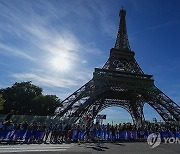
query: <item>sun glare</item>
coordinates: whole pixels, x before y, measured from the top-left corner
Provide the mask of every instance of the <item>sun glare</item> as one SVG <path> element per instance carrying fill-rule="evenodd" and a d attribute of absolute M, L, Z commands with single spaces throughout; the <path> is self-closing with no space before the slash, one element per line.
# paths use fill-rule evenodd
<path fill-rule="evenodd" d="M 70 62 L 67 58 L 66 56 L 58 56 L 60 57 L 55 57 L 52 61 L 52 65 L 54 70 L 59 71 L 66 71 L 70 69 Z"/>

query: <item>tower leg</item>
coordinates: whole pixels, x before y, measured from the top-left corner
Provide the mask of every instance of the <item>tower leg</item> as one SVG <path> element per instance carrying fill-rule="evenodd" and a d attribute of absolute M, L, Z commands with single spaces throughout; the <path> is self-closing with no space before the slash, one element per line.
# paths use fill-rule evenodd
<path fill-rule="evenodd" d="M 166 95 L 160 90 L 155 86 L 153 86 L 150 92 L 148 97 L 150 98 L 149 104 L 156 110 L 165 121 L 175 121 L 173 120 L 179 121 L 180 119 L 180 109 L 179 105 L 174 102 Z"/>
<path fill-rule="evenodd" d="M 138 127 L 142 126 L 143 122 L 145 119 L 144 120 L 143 107 L 144 103 L 134 102 L 132 103 L 131 103 L 129 107 L 129 111 L 132 117 L 133 121 L 134 124 Z"/>

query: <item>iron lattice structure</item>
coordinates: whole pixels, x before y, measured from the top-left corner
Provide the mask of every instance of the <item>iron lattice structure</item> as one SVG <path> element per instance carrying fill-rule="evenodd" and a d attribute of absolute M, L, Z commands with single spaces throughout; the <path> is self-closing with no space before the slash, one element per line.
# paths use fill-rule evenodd
<path fill-rule="evenodd" d="M 123 9 L 121 9 L 120 14 L 120 20 L 118 32 L 115 47 L 110 50 L 110 54 L 109 58 L 103 67 L 104 68 L 95 68 L 92 79 L 64 100 L 63 101 L 63 107 L 56 108 L 56 115 L 62 117 L 67 117 L 74 122 L 86 115 L 91 114 L 94 118 L 99 112 L 108 107 L 113 106 L 118 106 L 123 108 L 129 112 L 135 124 L 140 124 L 144 121 L 143 107 L 146 102 L 157 111 L 164 121 L 180 121 L 180 107 L 160 90 L 156 87 L 154 83 L 153 76 L 144 73 L 138 64 L 134 57 L 135 53 L 131 50 L 128 39 L 125 19 L 126 11 Z"/>

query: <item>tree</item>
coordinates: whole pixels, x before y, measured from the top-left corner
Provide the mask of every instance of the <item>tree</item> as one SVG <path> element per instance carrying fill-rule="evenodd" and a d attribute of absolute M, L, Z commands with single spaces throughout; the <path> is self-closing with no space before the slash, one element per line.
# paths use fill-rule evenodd
<path fill-rule="evenodd" d="M 19 114 L 29 114 L 30 112 L 30 105 L 33 99 L 39 95 L 43 94 L 42 93 L 42 88 L 39 87 L 33 84 L 29 81 L 30 82 L 25 82 L 17 83 L 17 82 L 10 87 L 1 90 L 2 92 L 3 97 L 6 101 L 5 100 L 3 112 L 6 114 L 13 110 Z"/>
<path fill-rule="evenodd" d="M 56 107 L 60 105 L 60 101 L 57 96 L 53 95 L 45 95 L 45 96 L 41 93 L 43 92 L 42 88 L 39 87 L 33 84 L 29 81 L 28 82 L 24 82 L 18 83 L 17 82 L 10 87 L 3 89 L 0 90 L 0 92 L 5 100 L 3 109 L 0 113 L 5 114 L 6 114 L 12 111 L 13 109 L 16 113 L 17 114 L 21 114 L 40 115 L 53 115 L 54 112 Z"/>
<path fill-rule="evenodd" d="M 54 115 L 55 110 L 58 106 L 62 106 L 60 99 L 55 95 L 39 95 L 39 96 L 35 98 L 33 103 L 31 104 L 34 105 L 30 108 L 32 108 L 32 113 L 34 113 L 36 115 L 44 115 L 42 116 L 50 115 Z"/>
<path fill-rule="evenodd" d="M 2 98 L 2 94 L 0 94 L 0 111 L 4 109 L 3 108 L 5 100 Z"/>

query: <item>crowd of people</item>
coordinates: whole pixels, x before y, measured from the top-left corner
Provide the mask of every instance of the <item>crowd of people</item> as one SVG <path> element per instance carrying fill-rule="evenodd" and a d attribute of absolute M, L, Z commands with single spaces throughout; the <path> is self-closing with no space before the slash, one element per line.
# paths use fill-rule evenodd
<path fill-rule="evenodd" d="M 155 132 L 160 132 L 167 136 L 179 136 L 180 127 L 170 124 L 145 124 L 137 128 L 137 126 L 130 123 L 122 123 L 114 125 L 109 124 L 102 124 L 90 122 L 82 124 L 67 124 L 63 122 L 52 124 L 54 123 L 46 124 L 47 123 L 34 122 L 30 124 L 27 121 L 17 124 L 9 120 L 5 122 L 0 122 L 0 140 L 17 141 L 21 141 L 24 143 L 52 143 L 75 142 L 84 141 L 88 142 L 98 140 L 112 141 L 121 140 L 132 140 L 143 139 L 147 138 L 148 134 Z"/>

